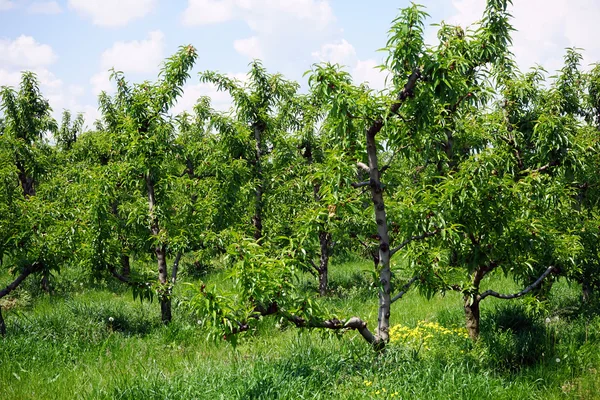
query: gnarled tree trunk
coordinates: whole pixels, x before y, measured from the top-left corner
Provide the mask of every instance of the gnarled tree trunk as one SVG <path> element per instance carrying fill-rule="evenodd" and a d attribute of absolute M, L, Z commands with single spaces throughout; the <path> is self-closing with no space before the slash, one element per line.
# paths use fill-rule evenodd
<path fill-rule="evenodd" d="M 383 345 L 389 341 L 389 334 L 391 302 L 391 278 L 389 237 L 382 185 L 380 181 L 380 172 L 378 166 L 377 148 L 375 138 L 376 133 L 369 129 L 366 134 L 368 161 L 369 159 L 369 171 L 371 194 L 374 207 L 379 243 L 379 278 L 380 282 L 379 298 L 378 327 L 376 333 L 376 344 Z M 381 129 L 380 126 L 377 131 Z"/>

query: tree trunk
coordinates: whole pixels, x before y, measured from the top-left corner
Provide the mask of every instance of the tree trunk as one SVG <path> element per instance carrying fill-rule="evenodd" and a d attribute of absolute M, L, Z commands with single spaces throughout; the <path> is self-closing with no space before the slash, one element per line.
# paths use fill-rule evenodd
<path fill-rule="evenodd" d="M 320 242 L 320 250 L 319 279 L 319 292 L 320 296 L 324 296 L 327 294 L 328 278 L 329 247 L 331 239 L 331 234 L 327 232 L 320 232 L 319 236 Z"/>
<path fill-rule="evenodd" d="M 379 277 L 380 281 L 378 321 L 375 344 L 380 347 L 389 341 L 389 323 L 391 303 L 391 280 L 390 257 L 389 237 L 382 185 L 380 181 L 380 172 L 378 166 L 377 148 L 374 134 L 370 130 L 366 132 L 367 149 L 369 164 L 369 175 L 370 179 L 371 195 L 374 207 L 379 243 Z"/>
<path fill-rule="evenodd" d="M 262 216 L 263 194 L 264 187 L 262 165 L 262 156 L 263 158 L 262 149 L 262 134 L 264 129 L 264 125 L 259 123 L 254 123 L 255 149 L 255 171 L 257 183 L 255 190 L 255 210 L 252 222 L 255 230 L 253 239 L 258 240 L 262 238 Z"/>
<path fill-rule="evenodd" d="M 25 168 L 22 162 L 18 161 L 16 164 L 18 171 L 18 176 L 23 192 L 25 198 L 35 195 L 35 183 L 33 178 L 26 173 Z"/>
<path fill-rule="evenodd" d="M 43 271 L 42 273 L 41 286 L 42 290 L 46 293 L 50 293 L 51 292 L 50 281 L 49 277 L 50 275 L 48 271 Z"/>
<path fill-rule="evenodd" d="M 123 254 L 120 256 L 121 268 L 121 275 L 129 280 L 131 271 L 130 262 L 130 258 L 127 254 Z"/>
<path fill-rule="evenodd" d="M 0 306 L 0 335 L 4 337 L 6 334 L 6 327 L 5 322 L 2 315 L 2 309 Z"/>
<path fill-rule="evenodd" d="M 584 281 L 582 284 L 582 293 L 583 301 L 584 303 L 588 303 L 590 299 L 592 293 L 592 289 L 588 283 Z"/>
<path fill-rule="evenodd" d="M 465 300 L 464 307 L 466 322 L 466 328 L 470 337 L 473 341 L 477 341 L 479 337 L 480 331 L 480 301 L 477 297 L 473 298 L 469 296 L 465 296 Z"/>
<path fill-rule="evenodd" d="M 158 278 L 162 288 L 160 291 L 159 297 L 161 306 L 161 321 L 166 324 L 170 322 L 172 317 L 171 312 L 171 301 L 170 297 L 171 288 L 168 279 L 168 269 L 166 259 L 166 251 L 165 246 L 161 244 L 157 244 L 154 249 L 157 260 L 158 268 Z M 158 218 L 155 213 L 156 203 L 154 183 L 148 174 L 146 180 L 148 195 L 150 219 L 151 221 L 151 232 L 156 238 L 160 232 Z"/>

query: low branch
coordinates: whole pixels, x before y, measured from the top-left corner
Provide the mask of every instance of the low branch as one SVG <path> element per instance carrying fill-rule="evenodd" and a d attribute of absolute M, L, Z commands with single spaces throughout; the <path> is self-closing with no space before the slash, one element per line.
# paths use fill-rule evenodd
<path fill-rule="evenodd" d="M 407 292 L 410 287 L 418 278 L 418 276 L 415 276 L 412 278 L 403 286 L 401 291 L 395 296 L 391 299 L 391 304 L 392 304 L 403 297 L 403 295 Z"/>
<path fill-rule="evenodd" d="M 307 320 L 301 317 L 287 313 L 279 308 L 278 304 L 274 302 L 267 307 L 261 306 L 256 306 L 254 310 L 254 314 L 249 318 L 258 319 L 264 316 L 273 315 L 279 315 L 291 322 L 298 328 L 316 328 L 336 330 L 357 330 L 366 341 L 371 344 L 375 344 L 376 338 L 367 327 L 367 323 L 358 317 L 353 317 L 346 321 L 334 318 L 327 320 Z M 235 334 L 250 330 L 250 325 L 246 322 L 239 322 L 237 327 L 233 329 L 232 333 Z"/>
<path fill-rule="evenodd" d="M 494 291 L 490 290 L 486 291 L 480 295 L 480 300 L 482 300 L 486 297 L 490 296 L 502 299 L 513 299 L 521 297 L 525 295 L 530 292 L 541 284 L 544 279 L 551 273 L 556 271 L 555 267 L 552 266 L 547 268 L 543 274 L 533 283 L 521 291 L 517 293 L 508 295 L 504 294 L 500 294 Z"/>
<path fill-rule="evenodd" d="M 172 276 L 171 280 L 173 285 L 174 284 L 175 284 L 177 279 L 179 264 L 182 256 L 182 252 L 181 251 L 177 253 L 173 263 Z"/>
<path fill-rule="evenodd" d="M 352 183 L 351 186 L 356 189 L 372 185 L 370 181 L 366 181 L 364 182 Z"/>
<path fill-rule="evenodd" d="M 423 234 L 411 237 L 402 242 L 400 245 L 390 251 L 390 257 L 391 257 L 397 252 L 406 246 L 413 241 L 417 240 L 421 240 L 425 238 L 433 236 L 439 233 L 440 229 L 439 228 L 431 232 L 427 232 Z"/>
<path fill-rule="evenodd" d="M 365 164 L 361 162 L 357 162 L 357 167 L 358 167 L 366 172 L 370 172 L 370 171 L 369 167 Z"/>
<path fill-rule="evenodd" d="M 311 260 L 310 258 L 309 263 L 313 268 L 315 270 L 318 272 L 320 272 L 320 268 L 318 267 L 312 259 Z"/>
<path fill-rule="evenodd" d="M 109 271 L 115 278 L 124 283 L 131 284 L 135 284 L 129 278 L 117 272 L 115 268 L 110 266 Z"/>
<path fill-rule="evenodd" d="M 337 319 L 333 319 L 321 321 L 307 321 L 300 317 L 292 315 L 285 317 L 299 328 L 319 328 L 335 330 L 357 330 L 366 341 L 371 344 L 375 343 L 376 339 L 372 332 L 367 327 L 367 323 L 358 317 L 353 317 L 346 321 L 341 321 Z"/>
<path fill-rule="evenodd" d="M 27 266 L 15 280 L 3 289 L 0 292 L 0 298 L 2 298 L 6 296 L 12 292 L 14 290 L 30 275 L 35 271 L 31 266 Z"/>

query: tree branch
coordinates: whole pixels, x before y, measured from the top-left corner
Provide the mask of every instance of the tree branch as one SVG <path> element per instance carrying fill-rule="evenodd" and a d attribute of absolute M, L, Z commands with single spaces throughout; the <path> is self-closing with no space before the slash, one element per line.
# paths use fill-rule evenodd
<path fill-rule="evenodd" d="M 521 291 L 517 293 L 508 295 L 504 294 L 500 294 L 492 290 L 488 290 L 480 295 L 480 300 L 482 300 L 486 297 L 490 296 L 502 299 L 513 299 L 521 297 L 525 295 L 530 292 L 541 284 L 544 279 L 551 273 L 556 271 L 555 267 L 552 266 L 547 268 L 543 274 L 532 284 L 527 287 Z"/>
<path fill-rule="evenodd" d="M 421 69 L 415 68 L 409 78 L 405 86 L 399 94 L 398 94 L 396 102 L 393 103 L 390 108 L 390 114 L 398 114 L 398 111 L 405 100 L 413 95 L 416 84 L 421 75 Z M 373 137 L 383 129 L 384 122 L 383 118 L 379 118 L 371 125 L 367 131 L 367 135 L 370 137 Z"/>
<path fill-rule="evenodd" d="M 403 297 L 403 295 L 407 292 L 410 287 L 418 278 L 418 276 L 415 276 L 409 280 L 402 288 L 401 292 L 399 293 L 391 299 L 391 304 L 392 304 Z"/>
<path fill-rule="evenodd" d="M 357 167 L 358 167 L 366 172 L 370 172 L 370 171 L 369 167 L 365 164 L 361 162 L 357 162 Z"/>
<path fill-rule="evenodd" d="M 439 228 L 431 232 L 427 232 L 421 235 L 414 236 L 409 238 L 404 241 L 398 246 L 390 251 L 390 257 L 413 241 L 422 239 L 433 236 L 439 233 L 440 229 Z"/>
<path fill-rule="evenodd" d="M 536 169 L 527 169 L 522 171 L 521 173 L 523 174 L 527 174 L 544 172 L 553 167 L 556 166 L 560 165 L 560 161 L 559 160 L 555 160 L 548 163 Z"/>
<path fill-rule="evenodd" d="M 171 278 L 172 284 L 175 284 L 177 279 L 179 264 L 182 256 L 182 252 L 181 251 L 177 253 L 173 263 L 172 272 L 172 276 Z"/>
<path fill-rule="evenodd" d="M 31 266 L 27 266 L 15 280 L 3 289 L 0 292 L 0 298 L 3 298 L 17 288 L 28 276 L 34 272 L 34 270 Z"/>
<path fill-rule="evenodd" d="M 352 187 L 356 189 L 356 188 L 360 188 L 372 185 L 370 181 L 364 181 L 366 182 L 352 183 L 351 185 Z"/>

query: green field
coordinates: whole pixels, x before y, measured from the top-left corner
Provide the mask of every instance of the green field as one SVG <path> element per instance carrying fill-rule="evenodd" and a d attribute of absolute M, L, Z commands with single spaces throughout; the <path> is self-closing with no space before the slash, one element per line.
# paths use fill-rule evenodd
<path fill-rule="evenodd" d="M 456 335 L 435 339 L 427 347 L 397 340 L 378 356 L 354 331 L 340 338 L 318 331 L 308 331 L 279 325 L 277 320 L 268 318 L 258 331 L 244 336 L 236 347 L 224 341 L 210 341 L 196 318 L 182 306 L 174 308 L 174 322 L 167 326 L 161 326 L 157 304 L 134 302 L 130 293 L 112 283 L 92 284 L 59 278 L 56 283 L 56 295 L 38 296 L 34 282 L 24 286 L 5 303 L 8 335 L 0 341 L 0 399 L 107 399 L 341 399 L 388 398 L 421 399 L 516 399 L 600 398 L 600 350 L 600 319 L 595 312 L 597 308 L 579 306 L 579 288 L 562 282 L 556 283 L 551 296 L 531 319 L 527 300 L 484 302 L 482 314 L 482 339 L 475 345 Z M 360 315 L 372 325 L 376 322 L 377 298 L 375 289 L 356 285 L 368 279 L 361 270 L 371 267 L 371 263 L 350 262 L 332 267 L 332 293 L 326 300 L 342 316 Z M 414 328 L 419 321 L 436 322 L 447 328 L 459 328 L 463 321 L 460 297 L 454 293 L 428 300 L 412 290 L 393 310 L 392 323 Z M 515 289 L 510 281 L 497 277 L 491 282 L 502 289 Z M 204 278 L 209 282 L 222 282 L 224 274 L 216 270 Z M 186 298 L 185 285 L 178 285 L 177 299 Z M 301 284 L 308 290 L 316 290 L 309 277 Z M 59 290 L 70 281 L 70 290 Z"/>

